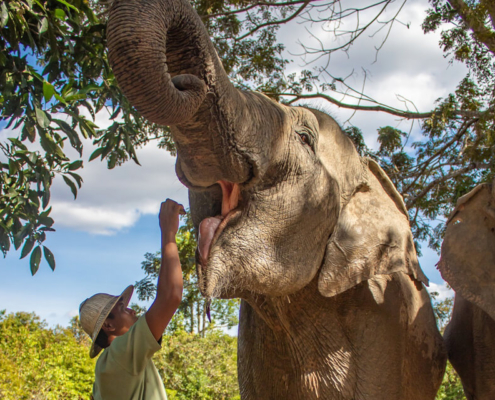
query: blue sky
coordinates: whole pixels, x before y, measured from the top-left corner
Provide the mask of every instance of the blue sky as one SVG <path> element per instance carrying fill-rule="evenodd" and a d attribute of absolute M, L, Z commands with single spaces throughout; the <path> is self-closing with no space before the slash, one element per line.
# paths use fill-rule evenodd
<path fill-rule="evenodd" d="M 128 285 L 143 277 L 140 266 L 144 253 L 159 250 L 159 231 L 157 218 L 160 202 L 170 197 L 187 205 L 187 191 L 175 177 L 174 160 L 166 151 L 157 149 L 153 144 L 137 151 L 142 167 L 130 162 L 109 172 L 100 161 L 86 162 L 94 147 L 86 140 L 83 157 L 84 169 L 80 172 L 85 182 L 75 202 L 69 190 L 59 178 L 55 180 L 51 199 L 56 232 L 48 235 L 46 244 L 55 254 L 57 266 L 53 273 L 44 260 L 34 278 L 30 275 L 28 259 L 19 260 L 19 253 L 12 252 L 4 259 L 0 257 L 0 308 L 9 311 L 34 311 L 51 325 L 59 324 L 66 325 L 71 317 L 76 314 L 81 301 L 97 292 L 119 293 Z M 404 95 L 421 111 L 429 110 L 436 99 L 451 93 L 466 71 L 460 64 L 449 65 L 438 45 L 439 36 L 434 34 L 424 35 L 420 29 L 428 2 L 421 0 L 410 0 L 402 12 L 401 19 L 410 28 L 397 24 L 376 61 L 372 38 L 365 37 L 351 48 L 349 59 L 344 53 L 333 56 L 331 65 L 333 76 L 347 76 L 353 71 L 350 82 L 361 89 L 364 68 L 367 72 L 366 93 L 379 100 L 403 108 L 403 104 L 397 96 Z M 360 112 L 354 115 L 351 122 L 362 129 L 368 145 L 374 148 L 377 127 L 389 125 L 408 131 L 411 123 L 385 114 Z M 435 265 L 439 256 L 424 245 L 420 262 L 434 289 L 441 291 L 444 296 L 448 294 Z M 301 26 L 291 24 L 281 29 L 279 34 L 290 51 L 297 52 L 296 41 L 312 41 Z M 352 111 L 339 109 L 320 101 L 316 103 L 343 124 L 352 115 Z M 300 71 L 304 65 L 303 61 L 287 53 L 287 57 L 295 61 L 287 68 L 287 73 Z M 101 128 L 109 124 L 108 114 L 100 113 L 95 121 Z M 10 130 L 0 129 L 0 141 L 18 134 Z M 323 33 L 318 37 L 325 42 L 331 40 L 328 33 Z M 412 128 L 413 141 L 418 132 L 417 125 Z"/>

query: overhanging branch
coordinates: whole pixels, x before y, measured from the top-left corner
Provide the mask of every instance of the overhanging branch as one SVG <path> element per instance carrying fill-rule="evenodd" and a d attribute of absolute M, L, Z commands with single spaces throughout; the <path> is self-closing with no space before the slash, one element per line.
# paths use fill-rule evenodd
<path fill-rule="evenodd" d="M 305 99 L 316 99 L 318 98 L 326 100 L 338 107 L 360 111 L 366 111 L 383 112 L 403 118 L 408 119 L 423 119 L 430 118 L 437 112 L 431 111 L 422 113 L 418 112 L 406 111 L 383 105 L 366 106 L 346 103 L 340 101 L 328 95 L 320 93 L 312 94 L 277 93 L 275 94 L 282 96 L 295 97 L 288 102 L 292 103 L 298 100 Z M 452 113 L 456 116 L 466 118 L 479 118 L 487 112 L 492 111 L 489 108 L 488 110 L 479 112 L 475 111 L 460 110 L 456 110 Z"/>

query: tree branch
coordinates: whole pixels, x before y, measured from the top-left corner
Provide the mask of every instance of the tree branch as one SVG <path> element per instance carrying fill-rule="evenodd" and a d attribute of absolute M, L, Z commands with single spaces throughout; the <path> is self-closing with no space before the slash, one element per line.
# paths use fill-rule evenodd
<path fill-rule="evenodd" d="M 432 160 L 443 153 L 446 150 L 453 144 L 461 139 L 465 134 L 469 128 L 475 121 L 469 121 L 463 125 L 456 135 L 454 135 L 452 139 L 436 152 L 428 159 L 419 164 L 415 168 L 423 165 L 422 171 L 415 173 L 416 177 L 408 186 L 404 191 L 406 194 L 422 175 L 425 171 Z"/>
<path fill-rule="evenodd" d="M 311 1 L 312 0 L 306 0 L 300 8 L 293 14 L 289 17 L 282 20 L 279 20 L 268 22 L 258 25 L 254 28 L 242 36 L 235 39 L 237 41 L 241 40 L 251 35 L 260 29 L 267 26 L 283 24 L 290 21 L 299 15 L 308 5 Z"/>
<path fill-rule="evenodd" d="M 355 105 L 342 102 L 330 96 L 321 93 L 311 94 L 278 93 L 275 93 L 280 96 L 290 96 L 295 98 L 288 103 L 292 103 L 301 99 L 310 99 L 319 98 L 324 99 L 341 108 L 351 109 L 361 111 L 375 111 L 382 112 L 408 119 L 424 119 L 432 117 L 435 113 L 435 111 L 431 111 L 423 113 L 417 112 L 405 111 L 382 105 L 370 106 Z M 467 118 L 478 118 L 492 109 L 488 109 L 487 111 L 481 112 L 462 110 L 458 110 L 454 111 L 454 114 L 460 117 Z"/>
<path fill-rule="evenodd" d="M 227 11 L 219 13 L 206 15 L 201 15 L 201 19 L 205 20 L 207 19 L 214 18 L 246 12 L 254 8 L 263 6 L 272 7 L 278 7 L 289 6 L 304 3 L 308 0 L 300 0 L 298 1 L 293 1 L 278 3 L 260 2 L 254 3 L 247 7 L 240 9 L 231 11 Z"/>
<path fill-rule="evenodd" d="M 459 15 L 464 22 L 473 32 L 477 40 L 485 44 L 491 52 L 495 55 L 495 32 L 492 31 L 485 26 L 482 21 L 478 20 L 473 14 L 471 8 L 462 0 L 447 0 L 452 7 Z"/>
<path fill-rule="evenodd" d="M 435 186 L 441 183 L 458 176 L 466 173 L 477 168 L 481 168 L 485 169 L 490 166 L 485 164 L 479 165 L 477 163 L 473 163 L 466 167 L 453 171 L 446 175 L 432 181 L 425 187 L 414 197 L 407 201 L 406 202 L 406 206 L 409 210 L 418 200 L 424 196 Z"/>

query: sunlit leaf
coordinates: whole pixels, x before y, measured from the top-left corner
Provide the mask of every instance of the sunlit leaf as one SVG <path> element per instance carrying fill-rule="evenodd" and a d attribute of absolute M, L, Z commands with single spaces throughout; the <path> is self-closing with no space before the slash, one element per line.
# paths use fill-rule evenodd
<path fill-rule="evenodd" d="M 47 115 L 44 111 L 37 107 L 35 107 L 36 119 L 41 128 L 45 128 L 45 129 L 50 125 L 50 121 Z"/>
<path fill-rule="evenodd" d="M 39 24 L 39 33 L 40 35 L 48 30 L 48 25 L 49 23 L 47 18 L 46 17 L 42 19 Z"/>
<path fill-rule="evenodd" d="M 64 10 L 57 8 L 54 13 L 57 19 L 64 20 L 66 16 L 66 14 Z"/>
<path fill-rule="evenodd" d="M 56 91 L 53 85 L 50 83 L 46 81 L 43 81 L 43 93 L 45 101 L 48 102 L 51 100 L 54 95 Z"/>
<path fill-rule="evenodd" d="M 2 3 L 0 7 L 0 28 L 2 28 L 6 26 L 9 18 L 8 10 L 7 9 L 6 2 L 2 2 Z"/>

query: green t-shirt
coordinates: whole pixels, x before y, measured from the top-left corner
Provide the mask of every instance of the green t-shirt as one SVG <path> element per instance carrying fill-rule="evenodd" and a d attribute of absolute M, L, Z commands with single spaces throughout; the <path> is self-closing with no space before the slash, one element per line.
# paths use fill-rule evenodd
<path fill-rule="evenodd" d="M 148 326 L 145 316 L 143 314 L 138 320 L 125 334 L 114 339 L 109 347 L 103 351 L 96 364 L 95 371 L 95 381 L 93 389 L 94 400 L 167 400 L 165 388 L 156 368 L 151 359 L 154 353 L 158 351 L 161 347 L 155 339 Z"/>

